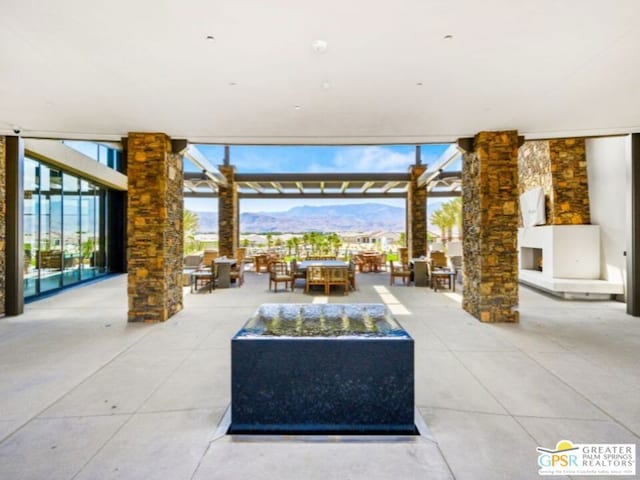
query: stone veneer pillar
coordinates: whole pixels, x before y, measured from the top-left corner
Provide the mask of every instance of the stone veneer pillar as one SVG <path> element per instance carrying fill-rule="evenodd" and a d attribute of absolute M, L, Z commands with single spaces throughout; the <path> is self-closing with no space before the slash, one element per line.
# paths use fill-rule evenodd
<path fill-rule="evenodd" d="M 585 138 L 570 138 L 539 141 L 527 141 L 521 148 L 519 154 L 519 194 L 535 187 L 542 187 L 545 194 L 547 224 L 554 225 L 577 225 L 590 223 L 590 208 L 588 192 L 588 183 Z"/>
<path fill-rule="evenodd" d="M 0 135 L 0 315 L 5 314 L 6 282 L 6 137 Z"/>
<path fill-rule="evenodd" d="M 220 186 L 218 196 L 218 245 L 219 255 L 234 258 L 239 244 L 239 206 L 237 185 L 235 181 L 235 167 L 231 165 L 221 165 L 219 170 L 227 180 L 227 186 Z"/>
<path fill-rule="evenodd" d="M 419 177 L 426 170 L 426 166 L 422 165 L 412 165 L 410 168 L 410 180 L 407 193 L 406 217 L 407 221 L 407 245 L 409 249 L 409 258 L 415 258 L 427 255 L 427 213 L 426 209 L 427 201 L 427 191 L 426 186 L 419 187 L 417 182 Z"/>
<path fill-rule="evenodd" d="M 183 172 L 181 155 L 172 153 L 170 137 L 162 133 L 130 133 L 127 142 L 128 183 L 127 218 L 128 249 L 127 254 L 129 311 L 128 322 L 152 322 L 165 321 L 183 308 L 182 272 L 183 268 Z"/>
<path fill-rule="evenodd" d="M 462 306 L 468 312 L 483 322 L 515 322 L 519 321 L 518 304 L 518 267 L 517 230 L 519 222 L 518 199 L 518 136 L 516 131 L 482 132 L 476 135 L 472 152 L 465 153 L 462 173 L 464 286 Z"/>

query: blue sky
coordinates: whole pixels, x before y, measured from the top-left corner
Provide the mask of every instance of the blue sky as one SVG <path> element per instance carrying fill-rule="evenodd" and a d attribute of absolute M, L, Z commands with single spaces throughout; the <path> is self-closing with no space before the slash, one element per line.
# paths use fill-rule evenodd
<path fill-rule="evenodd" d="M 406 172 L 411 164 L 415 163 L 415 147 L 411 145 L 391 145 L 381 146 L 230 146 L 230 161 L 240 173 L 312 173 L 335 172 L 339 173 L 374 172 Z M 288 199 L 284 200 L 241 200 L 241 212 L 283 211 L 298 205 L 323 205 L 348 204 L 371 202 L 382 203 L 404 207 L 406 202 L 402 199 L 368 199 L 355 200 L 331 199 Z M 422 162 L 428 165 L 434 163 L 447 148 L 448 144 L 441 145 L 422 145 L 421 150 Z M 224 147 L 215 145 L 199 145 L 198 149 L 205 155 L 214 166 L 222 164 L 224 155 Z M 185 199 L 185 205 L 187 209 L 198 211 L 217 211 L 217 199 Z M 185 171 L 199 171 L 199 169 L 185 162 Z"/>

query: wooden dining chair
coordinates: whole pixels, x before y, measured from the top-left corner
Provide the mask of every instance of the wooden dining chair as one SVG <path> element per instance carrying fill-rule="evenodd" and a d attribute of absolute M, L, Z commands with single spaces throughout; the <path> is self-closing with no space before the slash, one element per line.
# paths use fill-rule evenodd
<path fill-rule="evenodd" d="M 306 274 L 306 278 L 305 293 L 308 293 L 311 286 L 314 285 L 322 285 L 326 293 L 327 286 L 326 271 L 325 267 L 319 266 L 308 266 Z"/>
<path fill-rule="evenodd" d="M 244 282 L 244 278 L 245 262 L 241 261 L 235 265 L 237 266 L 231 268 L 230 275 L 230 280 L 235 280 L 238 287 L 242 286 Z"/>
<path fill-rule="evenodd" d="M 282 261 L 274 261 L 269 264 L 269 291 L 274 284 L 274 291 L 277 292 L 277 287 L 278 283 L 285 283 L 285 289 L 289 284 L 292 291 L 293 289 L 294 279 L 289 270 L 287 263 Z"/>
<path fill-rule="evenodd" d="M 341 267 L 326 267 L 326 280 L 325 293 L 328 295 L 330 291 L 330 287 L 334 285 L 337 286 L 342 286 L 344 295 L 348 294 L 350 282 L 349 281 L 349 272 L 347 268 Z"/>
<path fill-rule="evenodd" d="M 390 285 L 395 285 L 395 279 L 398 277 L 402 278 L 403 284 L 407 284 L 410 283 L 411 270 L 409 264 L 400 264 L 396 266 L 393 260 L 389 261 L 390 277 Z"/>

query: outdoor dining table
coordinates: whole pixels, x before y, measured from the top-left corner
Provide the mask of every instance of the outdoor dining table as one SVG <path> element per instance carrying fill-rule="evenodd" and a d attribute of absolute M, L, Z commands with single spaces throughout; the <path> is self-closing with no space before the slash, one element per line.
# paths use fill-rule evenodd
<path fill-rule="evenodd" d="M 338 267 L 339 268 L 348 268 L 348 263 L 344 261 L 336 260 L 310 260 L 306 261 L 303 261 L 297 264 L 297 270 L 305 272 L 309 266 Z"/>
<path fill-rule="evenodd" d="M 367 271 L 372 272 L 378 272 L 378 261 L 380 257 L 380 253 L 362 253 L 359 254 L 363 261 L 363 267 L 366 267 Z"/>

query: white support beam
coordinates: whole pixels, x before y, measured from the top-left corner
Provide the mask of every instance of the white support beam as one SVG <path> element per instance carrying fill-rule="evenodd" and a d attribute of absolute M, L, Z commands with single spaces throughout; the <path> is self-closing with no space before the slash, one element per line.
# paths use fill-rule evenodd
<path fill-rule="evenodd" d="M 282 187 L 280 183 L 276 182 L 271 182 L 272 187 L 279 193 L 282 193 Z"/>
<path fill-rule="evenodd" d="M 462 153 L 457 144 L 451 144 L 447 149 L 432 166 L 421 175 L 419 176 L 417 181 L 418 187 L 422 187 L 430 182 Z"/>
<path fill-rule="evenodd" d="M 296 186 L 301 194 L 304 193 L 304 190 L 302 182 L 296 182 Z"/>
<path fill-rule="evenodd" d="M 320 192 L 323 193 L 324 193 L 325 186 L 325 182 L 321 181 L 323 182 L 320 182 Z"/>
<path fill-rule="evenodd" d="M 24 143 L 25 153 L 30 156 L 88 179 L 116 190 L 125 191 L 127 190 L 128 181 L 126 175 L 116 171 L 79 152 L 58 140 L 38 139 L 26 139 Z"/>
<path fill-rule="evenodd" d="M 382 192 L 385 193 L 389 192 L 389 191 L 400 183 L 401 182 L 395 181 L 391 181 L 393 182 L 389 182 L 382 188 Z"/>
<path fill-rule="evenodd" d="M 252 189 L 258 193 L 264 193 L 264 191 L 263 189 L 258 183 L 254 182 L 245 182 L 245 185 Z"/>
<path fill-rule="evenodd" d="M 347 181 L 343 181 L 342 184 L 340 193 L 343 194 L 344 194 L 349 186 L 349 182 Z"/>
<path fill-rule="evenodd" d="M 227 186 L 227 180 L 217 168 L 211 164 L 207 158 L 199 151 L 195 145 L 189 145 L 184 154 L 189 160 L 202 170 L 203 174 L 216 183 L 223 186 Z"/>
<path fill-rule="evenodd" d="M 361 190 L 361 193 L 366 193 L 375 183 L 376 182 L 370 181 L 364 184 Z"/>

